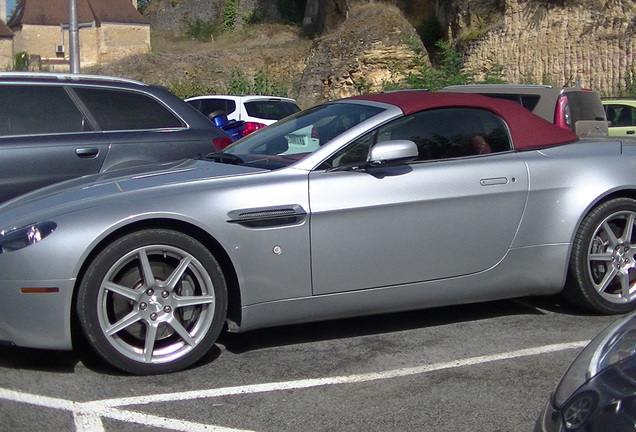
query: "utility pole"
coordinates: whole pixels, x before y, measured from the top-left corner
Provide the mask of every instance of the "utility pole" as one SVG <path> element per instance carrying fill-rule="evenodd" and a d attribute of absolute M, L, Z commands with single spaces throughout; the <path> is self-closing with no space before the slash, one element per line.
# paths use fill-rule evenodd
<path fill-rule="evenodd" d="M 77 7 L 77 0 L 68 0 L 69 6 L 69 45 L 70 67 L 70 73 L 80 73 L 80 65 L 79 42 L 79 33 Z"/>

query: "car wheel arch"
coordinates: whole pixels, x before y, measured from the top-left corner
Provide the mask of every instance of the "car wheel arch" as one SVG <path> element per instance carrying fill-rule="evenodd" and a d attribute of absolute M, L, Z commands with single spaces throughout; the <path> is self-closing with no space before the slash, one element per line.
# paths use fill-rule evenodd
<path fill-rule="evenodd" d="M 588 203 L 585 209 L 580 215 L 576 223 L 575 228 L 571 236 L 570 242 L 572 245 L 577 232 L 585 218 L 598 207 L 609 201 L 620 198 L 627 198 L 636 200 L 636 189 L 621 189 L 619 190 L 611 190 L 602 195 L 597 196 L 596 198 Z M 572 250 L 570 249 L 568 256 L 572 255 Z"/>
<path fill-rule="evenodd" d="M 165 229 L 178 232 L 194 238 L 205 246 L 213 255 L 218 262 L 223 272 L 226 281 L 228 298 L 227 319 L 240 325 L 241 319 L 241 296 L 237 273 L 231 259 L 222 246 L 210 233 L 195 225 L 182 221 L 165 218 L 159 219 L 149 219 L 139 220 L 119 228 L 100 239 L 83 259 L 76 276 L 72 304 L 76 304 L 78 289 L 86 272 L 94 258 L 98 255 L 109 245 L 121 238 L 136 231 L 155 229 Z M 78 330 L 76 312 L 71 307 L 71 326 L 73 337 L 73 344 L 76 345 Z"/>
<path fill-rule="evenodd" d="M 624 259 L 621 250 L 629 243 L 633 244 L 633 240 L 622 239 L 623 234 L 628 233 L 626 225 L 629 219 L 626 215 L 630 212 L 634 214 L 636 210 L 636 191 L 630 190 L 623 190 L 604 196 L 598 200 L 583 213 L 574 233 L 568 257 L 567 281 L 560 295 L 566 301 L 585 310 L 591 311 L 602 314 L 611 314 L 624 313 L 633 309 L 634 299 L 627 299 L 624 303 L 618 299 L 605 300 L 601 297 L 613 297 L 618 296 L 624 298 L 616 289 L 614 281 L 621 279 L 620 274 L 626 270 L 618 267 L 633 267 L 633 258 Z M 614 231 L 614 240 L 606 235 L 605 240 L 597 247 L 610 249 L 590 252 L 591 243 L 596 238 L 601 239 L 608 230 Z M 599 276 L 593 276 L 594 272 L 589 266 L 598 266 L 606 261 Z M 611 253 L 613 257 L 611 263 L 601 256 L 607 253 Z M 625 283 L 634 284 L 632 279 L 620 280 L 621 286 Z M 618 221 L 616 228 L 610 228 L 608 223 Z M 596 254 L 597 258 L 590 258 L 590 253 Z M 625 225 L 621 228 L 620 221 L 625 221 Z M 625 251 L 625 257 L 629 257 L 630 253 Z M 616 259 L 616 255 L 621 259 Z"/>

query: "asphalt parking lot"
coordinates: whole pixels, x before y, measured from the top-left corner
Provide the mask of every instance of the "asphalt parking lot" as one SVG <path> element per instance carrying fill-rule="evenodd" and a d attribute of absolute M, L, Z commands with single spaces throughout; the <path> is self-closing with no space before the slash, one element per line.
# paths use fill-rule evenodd
<path fill-rule="evenodd" d="M 142 377 L 124 375 L 100 365 L 81 354 L 0 347 L 0 431 L 63 431 L 359 431 L 530 431 L 552 388 L 581 348 L 615 317 L 589 315 L 546 299 L 533 298 L 435 309 L 261 330 L 239 335 L 226 335 L 204 360 L 189 370 L 169 375 Z"/>

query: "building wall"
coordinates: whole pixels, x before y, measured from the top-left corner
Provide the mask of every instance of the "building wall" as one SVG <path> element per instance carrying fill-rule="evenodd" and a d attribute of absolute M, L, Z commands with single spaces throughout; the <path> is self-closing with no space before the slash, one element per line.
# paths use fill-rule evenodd
<path fill-rule="evenodd" d="M 13 40 L 10 38 L 0 38 L 0 70 L 8 70 L 12 69 L 13 65 Z"/>
<path fill-rule="evenodd" d="M 56 45 L 62 44 L 62 33 L 59 26 L 24 25 L 21 29 L 14 30 L 14 53 L 26 52 L 31 55 L 39 55 L 43 58 L 56 57 L 55 48 Z M 64 36 L 67 40 L 67 35 Z"/>
<path fill-rule="evenodd" d="M 141 54 L 150 52 L 150 25 L 128 25 L 109 23 L 102 23 L 100 28 L 99 45 L 99 62 L 103 64 L 112 61 L 134 54 Z"/>
<path fill-rule="evenodd" d="M 150 25 L 103 24 L 99 27 L 83 28 L 79 29 L 80 68 L 92 66 L 109 62 L 134 54 L 150 52 Z M 62 33 L 59 26 L 48 26 L 24 25 L 21 30 L 15 32 L 13 48 L 14 53 L 25 52 L 32 56 L 39 56 L 41 68 L 54 72 L 64 72 L 69 70 L 69 35 L 67 30 Z M 64 45 L 64 53 L 56 53 L 56 45 Z M 39 68 L 32 63 L 31 68 Z M 0 67 L 4 66 L 0 60 Z"/>

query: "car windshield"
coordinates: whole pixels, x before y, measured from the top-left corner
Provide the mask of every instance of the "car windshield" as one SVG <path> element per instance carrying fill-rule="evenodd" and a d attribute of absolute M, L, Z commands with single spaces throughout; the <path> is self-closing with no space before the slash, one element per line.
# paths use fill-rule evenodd
<path fill-rule="evenodd" d="M 321 105 L 305 110 L 267 127 L 256 133 L 238 141 L 221 152 L 211 154 L 207 157 L 218 162 L 246 165 L 273 170 L 287 166 L 303 158 L 345 131 L 383 111 L 381 108 L 358 104 L 346 103 L 332 103 Z"/>

